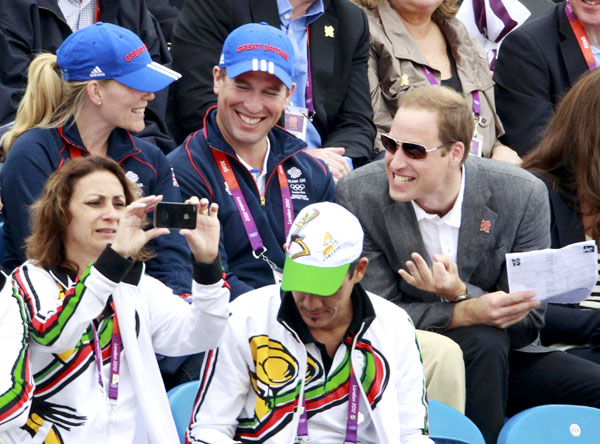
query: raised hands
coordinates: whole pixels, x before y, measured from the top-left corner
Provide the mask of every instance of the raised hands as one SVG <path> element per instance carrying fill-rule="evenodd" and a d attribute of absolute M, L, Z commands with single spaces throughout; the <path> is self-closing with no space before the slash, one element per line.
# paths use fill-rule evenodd
<path fill-rule="evenodd" d="M 218 218 L 218 204 L 212 203 L 209 209 L 209 204 L 208 199 L 204 198 L 200 200 L 194 196 L 184 202 L 187 204 L 192 204 L 197 206 L 197 220 L 195 230 L 187 229 L 181 229 L 180 232 L 186 239 L 189 245 L 191 251 L 196 261 L 204 263 L 212 263 L 217 257 L 219 250 L 220 226 Z"/>
<path fill-rule="evenodd" d="M 155 209 L 157 203 L 162 200 L 162 195 L 143 197 L 128 205 L 120 220 L 112 245 L 113 249 L 124 257 L 134 257 L 149 240 L 169 233 L 169 228 L 152 228 L 148 230 L 143 230 L 143 223 L 147 214 Z M 196 229 L 181 229 L 180 233 L 185 237 L 196 262 L 211 263 L 216 259 L 219 250 L 220 224 L 217 216 L 218 206 L 215 202 L 209 206 L 208 199 L 199 200 L 196 196 L 189 198 L 185 203 L 195 205 L 197 209 Z"/>

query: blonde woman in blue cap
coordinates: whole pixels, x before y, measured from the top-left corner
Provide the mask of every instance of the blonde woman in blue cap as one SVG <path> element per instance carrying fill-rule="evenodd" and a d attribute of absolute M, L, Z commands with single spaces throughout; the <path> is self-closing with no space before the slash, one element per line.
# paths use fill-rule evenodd
<path fill-rule="evenodd" d="M 165 201 L 182 201 L 179 188 L 166 157 L 158 148 L 130 134 L 144 129 L 144 113 L 148 102 L 154 99 L 154 92 L 161 90 L 179 78 L 179 74 L 157 63 L 153 62 L 144 43 L 133 32 L 112 24 L 96 23 L 69 36 L 55 54 L 40 54 L 32 62 L 29 69 L 27 90 L 19 107 L 13 129 L 5 134 L 0 142 L 9 153 L 0 178 L 4 220 L 5 260 L 3 265 L 10 271 L 25 260 L 23 248 L 24 240 L 29 234 L 29 205 L 37 198 L 50 174 L 73 158 L 90 155 L 110 157 L 119 163 L 130 180 L 140 185 L 144 195 L 163 195 Z M 187 246 L 180 234 L 172 233 L 154 241 L 155 258 L 148 262 L 148 272 L 180 294 L 189 292 L 191 279 Z"/>

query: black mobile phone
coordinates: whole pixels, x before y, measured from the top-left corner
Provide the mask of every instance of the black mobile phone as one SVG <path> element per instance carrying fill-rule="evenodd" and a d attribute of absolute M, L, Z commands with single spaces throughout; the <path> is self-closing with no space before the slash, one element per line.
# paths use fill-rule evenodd
<path fill-rule="evenodd" d="M 196 218 L 197 210 L 195 205 L 173 202 L 159 202 L 156 206 L 154 214 L 154 223 L 155 227 L 163 227 L 177 229 L 183 228 L 188 229 L 195 229 L 196 225 Z"/>

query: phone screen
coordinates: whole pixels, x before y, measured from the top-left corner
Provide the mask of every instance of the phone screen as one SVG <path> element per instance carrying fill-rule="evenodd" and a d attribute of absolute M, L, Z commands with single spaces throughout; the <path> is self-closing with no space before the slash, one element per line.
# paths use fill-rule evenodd
<path fill-rule="evenodd" d="M 197 211 L 195 205 L 172 202 L 159 202 L 156 206 L 154 217 L 154 225 L 157 227 L 162 227 L 178 229 L 182 228 L 193 229 L 196 227 L 196 217 Z"/>

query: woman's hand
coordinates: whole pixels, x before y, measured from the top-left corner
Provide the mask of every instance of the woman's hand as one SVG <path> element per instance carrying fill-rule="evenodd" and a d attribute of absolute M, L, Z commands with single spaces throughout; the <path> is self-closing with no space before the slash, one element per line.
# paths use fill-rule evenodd
<path fill-rule="evenodd" d="M 188 229 L 181 229 L 180 232 L 186 239 L 188 243 L 195 260 L 198 262 L 209 264 L 215 261 L 219 252 L 220 226 L 218 218 L 218 204 L 212 203 L 209 209 L 209 204 L 208 199 L 204 198 L 199 201 L 197 197 L 194 196 L 184 202 L 187 204 L 192 204 L 197 206 L 197 214 L 196 227 L 194 230 Z"/>
<path fill-rule="evenodd" d="M 153 228 L 145 231 L 142 227 L 143 222 L 147 214 L 155 209 L 156 204 L 162 200 L 162 195 L 156 196 L 153 195 L 141 198 L 128 205 L 120 220 L 111 248 L 124 257 L 128 258 L 136 255 L 150 240 L 162 235 L 169 234 L 169 228 Z"/>

